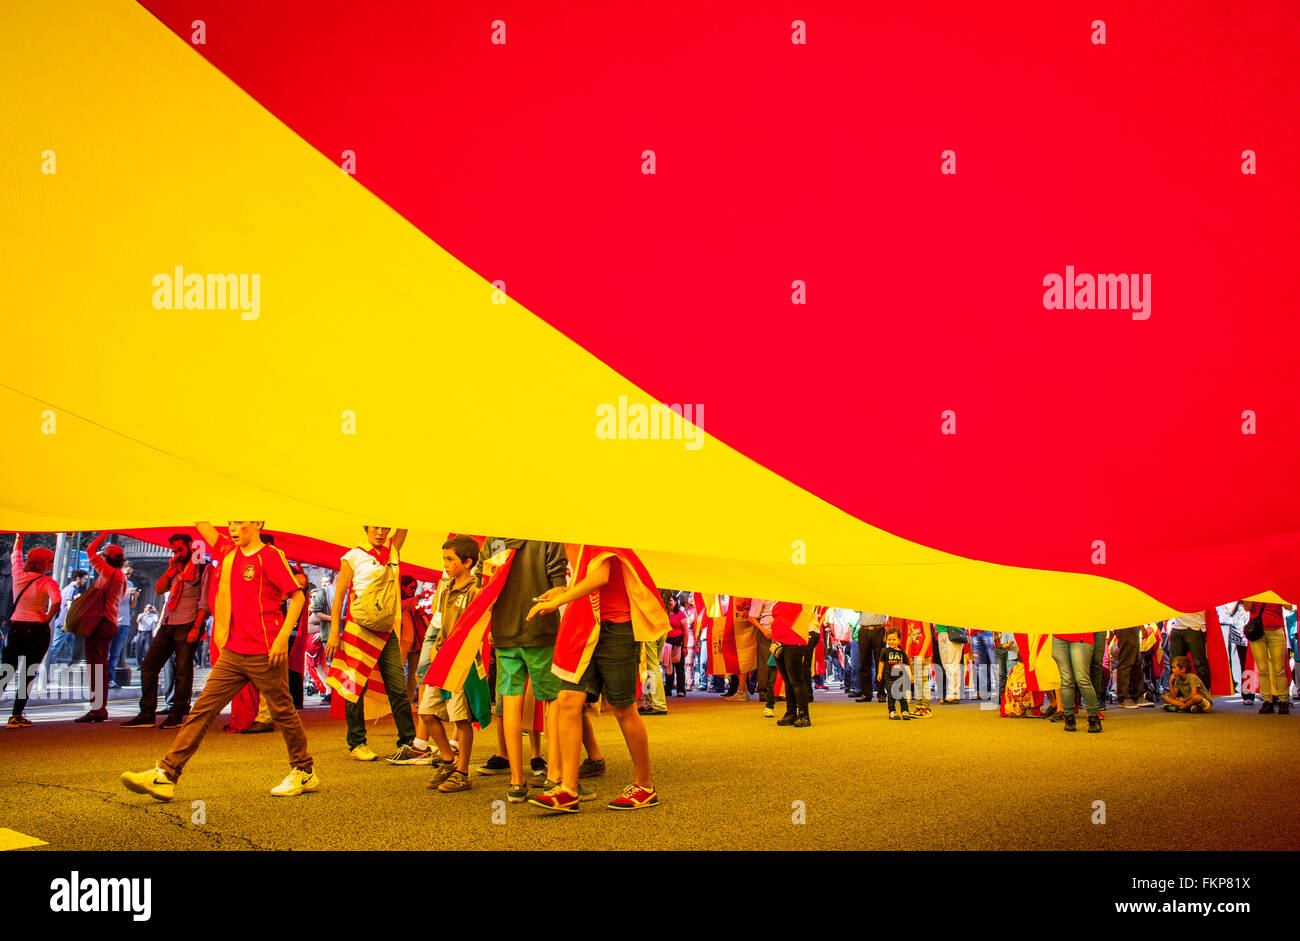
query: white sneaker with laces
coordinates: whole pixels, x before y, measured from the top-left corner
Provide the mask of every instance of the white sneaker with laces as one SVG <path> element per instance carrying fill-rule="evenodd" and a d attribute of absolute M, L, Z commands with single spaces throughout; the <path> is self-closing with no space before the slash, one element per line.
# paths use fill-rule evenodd
<path fill-rule="evenodd" d="M 270 791 L 274 796 L 297 796 L 305 792 L 317 790 L 320 781 L 314 772 L 304 772 L 294 768 L 280 784 Z"/>

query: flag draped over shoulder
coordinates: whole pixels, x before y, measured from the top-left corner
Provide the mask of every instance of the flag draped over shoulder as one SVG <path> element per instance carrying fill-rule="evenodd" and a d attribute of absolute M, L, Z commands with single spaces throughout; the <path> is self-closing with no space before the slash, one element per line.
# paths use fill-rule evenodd
<path fill-rule="evenodd" d="M 1025 680 L 1029 690 L 1036 692 L 1059 689 L 1061 684 L 1060 673 L 1052 654 L 1052 635 L 1035 633 L 1027 634 L 1014 634 L 1026 668 Z"/>
<path fill-rule="evenodd" d="M 495 571 L 462 614 L 434 657 L 423 681 L 427 685 L 446 690 L 463 688 L 490 629 L 492 609 L 504 586 L 517 550 L 510 548 L 494 555 L 491 560 Z"/>
<path fill-rule="evenodd" d="M 593 568 L 608 559 L 618 559 L 628 600 L 635 640 L 645 642 L 666 635 L 669 629 L 668 615 L 659 592 L 643 563 L 632 550 L 600 546 L 582 545 L 574 565 L 573 584 L 581 582 Z M 585 600 L 576 600 L 567 606 L 557 634 L 552 672 L 566 681 L 577 683 L 585 671 L 599 638 L 600 618 L 599 591 L 593 591 Z"/>
<path fill-rule="evenodd" d="M 701 618 L 709 639 L 708 671 L 711 676 L 726 676 L 749 671 L 743 664 L 756 660 L 756 638 L 742 637 L 737 631 L 736 600 L 734 596 L 718 595 L 696 592 L 695 597 L 696 609 L 703 612 Z"/>
<path fill-rule="evenodd" d="M 1140 641 L 1140 653 L 1152 652 L 1152 674 L 1156 677 L 1162 676 L 1164 664 L 1164 653 L 1161 632 L 1155 623 L 1147 623 L 1141 628 Z"/>
<path fill-rule="evenodd" d="M 1205 611 L 1206 634 L 1206 656 L 1210 674 L 1210 693 L 1215 696 L 1230 695 L 1233 691 L 1233 684 L 1225 634 L 1216 607 L 1211 606 Z"/>
<path fill-rule="evenodd" d="M 737 596 L 721 596 L 696 593 L 696 604 L 709 613 L 708 622 L 710 642 L 709 670 L 711 675 L 723 676 L 747 673 L 757 667 L 757 631 L 746 618 L 748 607 L 740 605 Z"/>
<path fill-rule="evenodd" d="M 772 641 L 783 644 L 806 644 L 808 639 L 808 626 L 813 614 L 813 605 L 784 602 L 776 602 L 773 607 Z"/>
<path fill-rule="evenodd" d="M 365 715 L 372 720 L 391 713 L 387 691 L 376 665 L 384 647 L 393 631 L 400 630 L 400 592 L 394 592 L 398 602 L 385 626 L 374 628 L 362 627 L 349 618 L 345 620 L 341 634 L 339 651 L 330 664 L 326 680 L 327 684 L 349 702 L 354 702 L 365 695 Z M 389 544 L 389 553 L 382 572 L 375 579 L 397 579 L 400 564 L 397 549 Z"/>

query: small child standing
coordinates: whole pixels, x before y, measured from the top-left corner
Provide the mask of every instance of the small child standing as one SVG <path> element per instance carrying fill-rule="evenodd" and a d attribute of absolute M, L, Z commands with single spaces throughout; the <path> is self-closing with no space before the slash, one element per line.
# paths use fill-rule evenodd
<path fill-rule="evenodd" d="M 1170 712 L 1182 712 L 1205 713 L 1212 709 L 1212 699 L 1208 690 L 1198 675 L 1191 671 L 1192 659 L 1184 654 L 1173 659 L 1170 692 L 1164 696 L 1164 710 Z"/>
<path fill-rule="evenodd" d="M 892 720 L 900 720 L 900 713 L 897 707 L 898 702 L 897 693 L 903 692 L 901 719 L 906 720 L 912 718 L 910 707 L 913 680 L 907 654 L 901 647 L 901 632 L 897 626 L 889 626 L 886 631 L 886 644 L 877 667 L 877 690 L 883 686 L 887 694 L 888 710 L 888 718 Z M 884 678 L 887 669 L 889 676 L 888 683 Z"/>

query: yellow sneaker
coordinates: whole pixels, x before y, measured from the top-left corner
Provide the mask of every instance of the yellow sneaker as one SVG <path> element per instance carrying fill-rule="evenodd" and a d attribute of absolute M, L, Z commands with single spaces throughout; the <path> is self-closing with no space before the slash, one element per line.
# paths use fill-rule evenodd
<path fill-rule="evenodd" d="M 274 796 L 297 796 L 305 792 L 318 790 L 319 780 L 315 772 L 304 772 L 294 768 L 280 784 L 270 791 Z"/>
<path fill-rule="evenodd" d="M 168 802 L 174 799 L 174 784 L 158 766 L 148 771 L 138 773 L 124 772 L 119 779 L 128 790 L 137 793 L 147 794 L 159 801 Z"/>
<path fill-rule="evenodd" d="M 377 760 L 378 756 L 370 749 L 366 743 L 362 743 L 351 750 L 351 757 L 355 760 L 368 762 Z"/>

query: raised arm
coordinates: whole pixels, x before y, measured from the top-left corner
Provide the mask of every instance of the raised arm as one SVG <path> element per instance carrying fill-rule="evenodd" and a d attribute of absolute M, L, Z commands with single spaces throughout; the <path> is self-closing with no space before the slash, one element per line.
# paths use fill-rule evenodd
<path fill-rule="evenodd" d="M 210 550 L 215 547 L 220 537 L 220 535 L 210 521 L 199 521 L 195 524 L 198 532 Z"/>

